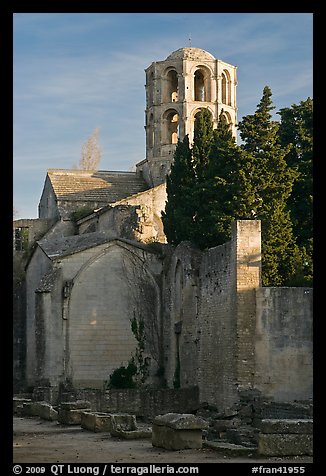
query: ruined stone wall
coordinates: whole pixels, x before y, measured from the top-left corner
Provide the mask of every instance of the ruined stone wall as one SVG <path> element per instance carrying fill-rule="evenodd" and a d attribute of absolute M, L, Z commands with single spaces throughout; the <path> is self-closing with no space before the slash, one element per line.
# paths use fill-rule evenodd
<path fill-rule="evenodd" d="M 188 387 L 190 388 L 174 389 L 112 389 L 103 393 L 100 402 L 100 411 L 109 412 L 127 412 L 140 417 L 151 418 L 157 415 L 171 412 L 184 413 L 191 413 L 197 410 L 199 406 L 199 396 L 197 387 Z M 82 391 L 78 396 L 87 400 L 87 392 Z"/>
<path fill-rule="evenodd" d="M 58 386 L 59 382 L 63 380 L 65 364 L 65 349 L 67 342 L 66 330 L 67 326 L 66 316 L 62 307 L 63 282 L 61 268 L 55 268 L 51 270 L 38 288 L 35 297 L 35 326 L 36 346 L 37 350 L 36 357 L 36 371 L 37 385 L 41 386 L 45 385 Z"/>
<path fill-rule="evenodd" d="M 163 310 L 164 356 L 164 368 L 166 381 L 169 387 L 187 387 L 196 385 L 198 374 L 198 353 L 200 333 L 198 318 L 198 261 L 201 257 L 201 253 L 193 248 L 187 243 L 182 243 L 174 250 L 170 248 L 166 249 L 165 269 L 163 285 L 164 306 Z"/>
<path fill-rule="evenodd" d="M 235 268 L 236 278 L 236 332 L 234 336 L 236 343 L 235 357 L 237 365 L 237 381 L 239 390 L 244 390 L 252 387 L 254 382 L 255 364 L 255 349 L 256 297 L 255 290 L 262 286 L 261 275 L 261 223 L 257 220 L 238 220 L 232 223 L 232 264 Z"/>
<path fill-rule="evenodd" d="M 27 385 L 34 385 L 37 378 L 36 359 L 35 319 L 35 291 L 38 287 L 40 285 L 41 279 L 52 267 L 51 261 L 38 246 L 37 247 L 29 263 L 26 273 L 26 345 L 27 349 L 26 362 L 26 375 Z"/>
<path fill-rule="evenodd" d="M 26 351 L 26 283 L 25 280 L 15 285 L 13 291 L 13 387 L 14 393 L 18 393 L 24 389 L 25 381 Z"/>
<path fill-rule="evenodd" d="M 89 213 L 92 213 L 92 211 L 107 205 L 107 201 L 91 200 L 75 200 L 71 199 L 69 200 L 57 200 L 57 204 L 61 219 L 66 220 L 71 219 L 73 212 L 84 210 Z"/>
<path fill-rule="evenodd" d="M 231 258 L 231 241 L 223 245 L 208 250 L 203 257 L 200 268 L 200 300 L 199 307 L 200 333 L 199 379 L 198 383 L 200 390 L 200 401 L 210 403 L 221 409 L 231 406 L 237 399 L 236 384 L 236 363 L 235 359 L 236 347 L 236 307 L 235 268 Z"/>
<path fill-rule="evenodd" d="M 179 379 L 181 387 L 199 385 L 200 401 L 215 405 L 222 410 L 229 407 L 239 399 L 238 389 L 248 388 L 252 386 L 254 375 L 254 348 L 256 303 L 255 298 L 255 289 L 261 285 L 260 248 L 260 221 L 238 221 L 233 224 L 231 241 L 223 245 L 201 252 L 192 248 L 189 244 L 183 243 L 173 250 L 170 257 L 167 261 L 164 285 L 165 312 L 163 320 L 164 324 L 164 351 L 165 373 L 168 385 L 175 386 L 177 370 L 181 373 Z"/>
<path fill-rule="evenodd" d="M 28 250 L 29 252 L 36 241 L 41 239 L 54 223 L 54 220 L 50 219 L 21 219 L 13 221 L 13 226 L 14 230 L 17 228 L 28 228 Z"/>
<path fill-rule="evenodd" d="M 148 353 L 152 371 L 156 372 L 159 366 L 160 350 L 159 352 L 161 327 L 160 318 L 160 297 L 159 288 L 153 274 L 157 265 L 153 257 L 146 260 L 147 254 L 143 250 L 113 242 L 94 248 L 66 257 L 62 262 L 64 280 L 71 283 L 67 298 L 63 304 L 66 309 L 69 338 L 67 346 L 67 375 L 75 386 L 83 386 L 102 387 L 113 371 L 122 365 L 126 365 L 136 348 L 137 342 L 131 330 L 131 321 L 134 317 L 145 320 L 145 330 L 147 334 Z M 158 264 L 158 275 L 162 269 Z"/>
<path fill-rule="evenodd" d="M 255 378 L 255 386 L 261 391 L 264 396 L 271 397 L 276 401 L 306 400 L 312 397 L 313 371 L 313 352 L 312 329 L 313 310 L 312 308 L 313 292 L 311 288 L 261 288 L 256 291 L 257 301 L 257 310 L 255 354 L 256 361 Z"/>
<path fill-rule="evenodd" d="M 155 241 L 165 243 L 166 240 L 161 219 L 161 212 L 165 209 L 166 195 L 166 186 L 163 184 L 158 186 L 118 201 L 93 215 L 89 219 L 81 220 L 78 224 L 78 235 L 92 231 L 111 231 L 112 235 L 145 243 Z"/>

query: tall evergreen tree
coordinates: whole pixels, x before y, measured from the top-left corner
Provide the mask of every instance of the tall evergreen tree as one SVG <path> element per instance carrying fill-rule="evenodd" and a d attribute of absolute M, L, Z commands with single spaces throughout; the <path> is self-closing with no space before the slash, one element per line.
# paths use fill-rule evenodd
<path fill-rule="evenodd" d="M 186 239 L 202 249 L 222 244 L 230 238 L 231 223 L 235 219 L 259 219 L 262 223 L 263 280 L 264 286 L 279 286 L 292 284 L 297 268 L 301 266 L 303 257 L 297 245 L 293 232 L 291 219 L 287 203 L 298 175 L 297 167 L 293 164 L 288 164 L 286 160 L 292 146 L 279 143 L 279 123 L 272 120 L 272 94 L 270 88 L 266 86 L 255 113 L 244 117 L 238 126 L 243 143 L 238 147 L 221 113 L 216 129 L 213 130 L 211 116 L 208 110 L 203 110 L 196 116 L 193 149 L 189 147 L 188 138 L 178 143 L 173 165 L 167 183 L 168 200 L 163 218 L 164 228 L 169 242 L 175 245 Z"/>
<path fill-rule="evenodd" d="M 239 186 L 239 166 L 241 163 L 240 156 L 241 152 L 235 141 L 222 110 L 218 120 L 217 127 L 210 138 L 209 156 L 202 173 L 201 187 L 205 196 L 202 202 L 203 219 L 202 217 L 203 239 L 199 244 L 201 248 L 216 246 L 224 243 L 230 239 L 231 233 L 231 222 L 238 217 L 240 213 L 239 206 L 240 201 Z"/>
<path fill-rule="evenodd" d="M 283 108 L 277 113 L 281 116 L 280 127 L 278 133 L 279 141 L 282 146 L 293 145 L 285 159 L 290 166 L 298 166 L 299 176 L 294 184 L 293 189 L 288 201 L 288 205 L 293 225 L 293 229 L 302 257 L 302 267 L 299 266 L 298 279 L 301 272 L 301 281 L 306 282 L 307 286 L 312 284 L 313 232 L 313 102 L 311 98 L 307 98 L 305 101 L 301 101 L 298 105 L 294 104 L 289 108 Z"/>
<path fill-rule="evenodd" d="M 196 183 L 188 134 L 182 141 L 178 140 L 174 156 L 174 161 L 172 165 L 170 174 L 167 178 L 167 194 L 168 198 L 165 210 L 162 214 L 162 219 L 166 236 L 169 243 L 176 245 L 183 241 L 189 240 L 193 232 L 193 218 L 196 212 L 196 206 L 193 193 Z"/>
<path fill-rule="evenodd" d="M 194 126 L 194 135 L 192 151 L 192 163 L 195 176 L 195 185 L 193 189 L 193 200 L 196 205 L 193 217 L 193 224 L 189 236 L 190 241 L 195 245 L 202 249 L 207 247 L 209 230 L 209 218 L 208 213 L 211 207 L 210 202 L 211 198 L 205 183 L 205 172 L 210 159 L 213 135 L 213 125 L 211 113 L 207 108 L 202 108 L 196 115 Z"/>
<path fill-rule="evenodd" d="M 213 125 L 211 113 L 207 108 L 203 108 L 196 114 L 194 126 L 194 135 L 192 153 L 193 164 L 196 174 L 197 179 L 201 180 L 204 172 L 207 166 L 210 159 L 210 155 L 212 142 L 213 138 Z"/>
<path fill-rule="evenodd" d="M 241 148 L 246 154 L 247 165 L 243 170 L 243 176 L 244 184 L 250 184 L 254 197 L 250 204 L 251 210 L 245 210 L 245 214 L 262 221 L 262 252 L 263 286 L 277 286 L 287 284 L 295 272 L 299 254 L 293 233 L 291 220 L 287 208 L 287 201 L 292 191 L 293 184 L 298 175 L 296 168 L 288 165 L 285 159 L 291 146 L 283 147 L 278 143 L 278 132 L 279 124 L 272 120 L 271 110 L 274 109 L 271 98 L 272 94 L 271 90 L 267 85 L 263 91 L 263 95 L 255 113 L 244 117 L 238 125 L 240 136 L 243 141 Z"/>

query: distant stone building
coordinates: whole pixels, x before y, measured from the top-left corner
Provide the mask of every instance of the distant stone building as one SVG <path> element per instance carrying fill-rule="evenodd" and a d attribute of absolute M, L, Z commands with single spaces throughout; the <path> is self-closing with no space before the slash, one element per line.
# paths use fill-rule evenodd
<path fill-rule="evenodd" d="M 17 269 L 14 302 L 14 368 L 15 390 L 39 386 L 55 388 L 66 381 L 76 388 L 102 388 L 112 372 L 129 361 L 136 351 L 138 342 L 131 328 L 131 321 L 144 322 L 145 357 L 148 370 L 147 384 L 153 387 L 198 388 L 200 400 L 225 409 L 238 402 L 242 390 L 256 390 L 274 401 L 302 400 L 312 398 L 312 288 L 263 288 L 261 284 L 261 241 L 259 220 L 238 221 L 233 224 L 231 240 L 223 245 L 202 252 L 183 242 L 176 248 L 166 243 L 161 217 L 166 201 L 165 179 L 170 169 L 177 139 L 187 134 L 192 139 L 195 116 L 202 107 L 210 109 L 215 126 L 222 108 L 234 134 L 236 123 L 236 68 L 197 48 L 180 48 L 163 61 L 155 62 L 146 70 L 146 159 L 137 164 L 135 172 L 82 171 L 52 169 L 48 171 L 39 205 L 39 219 L 14 221 L 14 253 Z"/>

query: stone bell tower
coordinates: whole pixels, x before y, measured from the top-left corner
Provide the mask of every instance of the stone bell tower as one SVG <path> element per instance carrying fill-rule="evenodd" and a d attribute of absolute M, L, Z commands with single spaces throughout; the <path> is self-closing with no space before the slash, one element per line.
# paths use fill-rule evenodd
<path fill-rule="evenodd" d="M 215 58 L 208 52 L 198 48 L 188 47 L 178 49 L 167 57 L 164 61 L 153 62 L 146 70 L 146 102 L 145 119 L 146 141 L 146 159 L 136 164 L 137 172 L 142 174 L 147 183 L 152 187 L 164 182 L 170 169 L 178 138 L 182 139 L 188 133 L 190 142 L 192 144 L 195 118 L 200 109 L 207 108 L 211 112 L 214 129 L 222 109 L 226 119 L 235 137 L 236 134 L 236 84 L 236 67 Z"/>

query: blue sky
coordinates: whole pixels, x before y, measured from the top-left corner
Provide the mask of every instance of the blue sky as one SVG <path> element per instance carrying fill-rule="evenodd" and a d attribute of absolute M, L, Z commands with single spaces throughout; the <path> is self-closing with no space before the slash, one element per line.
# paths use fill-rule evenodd
<path fill-rule="evenodd" d="M 245 115 L 254 113 L 261 98 L 264 86 L 271 86 L 275 112 L 313 96 L 313 13 L 14 13 L 13 18 L 14 31 L 13 46 L 14 75 L 13 92 L 14 121 L 13 204 L 17 211 L 16 218 L 37 218 L 39 202 L 48 168 L 70 168 L 79 164 L 81 149 L 95 128 L 99 128 L 102 153 L 100 170 L 131 170 L 135 164 L 145 158 L 144 112 L 145 108 L 145 69 L 154 61 L 164 60 L 170 53 L 180 48 L 190 46 L 204 49 L 217 58 L 236 66 L 238 83 L 237 92 L 238 122 Z"/>

